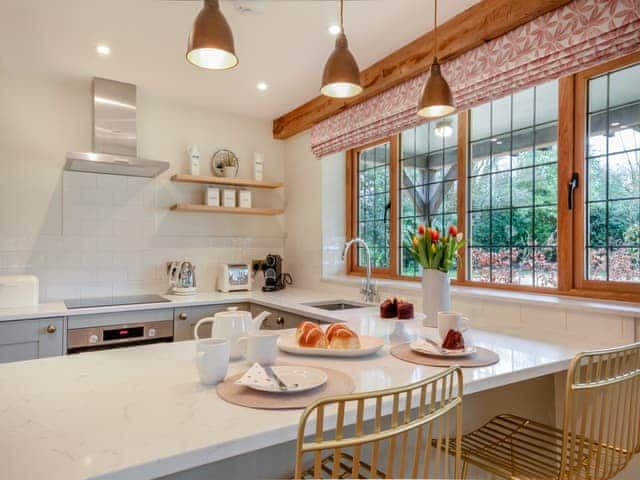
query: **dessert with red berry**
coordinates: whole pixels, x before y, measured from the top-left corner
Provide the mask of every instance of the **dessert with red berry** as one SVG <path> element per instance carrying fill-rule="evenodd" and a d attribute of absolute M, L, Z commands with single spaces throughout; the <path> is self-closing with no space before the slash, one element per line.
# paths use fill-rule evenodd
<path fill-rule="evenodd" d="M 395 318 L 398 314 L 397 306 L 398 308 L 398 303 L 396 298 L 389 298 L 384 300 L 380 306 L 380 314 L 381 318 L 385 318 L 386 319 L 391 318 Z"/>
<path fill-rule="evenodd" d="M 465 348 L 463 336 L 461 332 L 457 330 L 450 329 L 447 334 L 442 344 L 442 348 L 450 350 L 461 350 Z"/>
<path fill-rule="evenodd" d="M 414 307 L 412 303 L 402 300 L 398 300 L 397 305 L 397 313 L 398 319 L 403 320 L 413 319 L 414 315 Z"/>

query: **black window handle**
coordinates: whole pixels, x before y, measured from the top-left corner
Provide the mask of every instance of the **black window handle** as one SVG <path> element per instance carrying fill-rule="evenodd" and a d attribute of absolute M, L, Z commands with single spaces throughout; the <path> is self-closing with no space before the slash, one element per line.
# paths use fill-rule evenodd
<path fill-rule="evenodd" d="M 577 172 L 574 172 L 569 183 L 568 196 L 568 209 L 571 210 L 573 209 L 574 197 L 574 193 L 575 189 L 579 186 L 579 176 Z"/>
<path fill-rule="evenodd" d="M 388 218 L 388 213 L 391 207 L 391 202 L 388 202 L 385 207 L 384 218 L 384 222 L 386 225 Z"/>

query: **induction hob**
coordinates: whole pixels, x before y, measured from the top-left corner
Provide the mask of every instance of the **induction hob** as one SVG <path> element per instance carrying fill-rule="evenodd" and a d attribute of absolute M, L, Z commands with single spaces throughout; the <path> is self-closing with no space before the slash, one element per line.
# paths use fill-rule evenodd
<path fill-rule="evenodd" d="M 75 309 L 112 306 L 119 306 L 154 303 L 165 303 L 171 301 L 159 295 L 148 294 L 146 295 L 138 295 L 120 296 L 78 299 L 69 299 L 63 301 L 68 309 Z"/>

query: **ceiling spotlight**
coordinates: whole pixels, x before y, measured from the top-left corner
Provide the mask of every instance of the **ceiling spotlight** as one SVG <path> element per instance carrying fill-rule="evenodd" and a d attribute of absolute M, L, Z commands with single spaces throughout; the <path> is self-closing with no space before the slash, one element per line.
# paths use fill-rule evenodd
<path fill-rule="evenodd" d="M 189 62 L 201 68 L 216 70 L 224 70 L 234 68 L 238 63 L 238 59 L 235 53 L 233 34 L 227 21 L 220 9 L 219 0 L 204 0 L 204 5 L 195 20 L 189 39 L 186 57 Z"/>
<path fill-rule="evenodd" d="M 340 1 L 340 31 L 337 35 L 334 49 L 326 63 L 324 68 L 321 93 L 326 96 L 336 98 L 347 98 L 355 96 L 359 94 L 363 91 L 360 81 L 360 72 L 356 61 L 348 46 L 347 38 L 344 32 L 343 18 L 344 0 Z"/>
<path fill-rule="evenodd" d="M 447 115 L 453 113 L 455 109 L 450 88 L 446 80 L 443 76 L 440 70 L 440 66 L 437 59 L 438 48 L 437 35 L 437 0 L 435 0 L 434 15 L 434 28 L 433 32 L 434 38 L 434 56 L 430 70 L 429 76 L 423 88 L 419 101 L 417 114 L 422 117 L 429 118 L 435 118 Z"/>
<path fill-rule="evenodd" d="M 332 24 L 334 25 L 329 26 L 328 30 L 330 34 L 334 35 L 338 35 L 341 31 L 341 27 L 338 25 L 336 24 Z"/>
<path fill-rule="evenodd" d="M 268 85 L 264 82 L 260 82 L 257 84 L 257 88 L 258 90 L 263 92 L 267 90 L 268 89 Z"/>
<path fill-rule="evenodd" d="M 108 56 L 110 53 L 110 47 L 106 45 L 98 45 L 96 48 L 97 53 L 102 56 Z"/>
<path fill-rule="evenodd" d="M 453 127 L 451 121 L 447 119 L 444 119 L 437 122 L 435 126 L 434 131 L 435 135 L 439 137 L 448 137 L 452 135 L 453 131 Z"/>

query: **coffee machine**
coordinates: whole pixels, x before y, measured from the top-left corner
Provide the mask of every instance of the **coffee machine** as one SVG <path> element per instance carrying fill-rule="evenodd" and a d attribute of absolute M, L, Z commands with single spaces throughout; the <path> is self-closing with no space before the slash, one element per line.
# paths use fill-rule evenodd
<path fill-rule="evenodd" d="M 262 265 L 265 280 L 262 290 L 265 292 L 271 292 L 279 290 L 283 288 L 281 284 L 282 270 L 282 258 L 280 255 L 268 254 L 265 259 Z"/>

